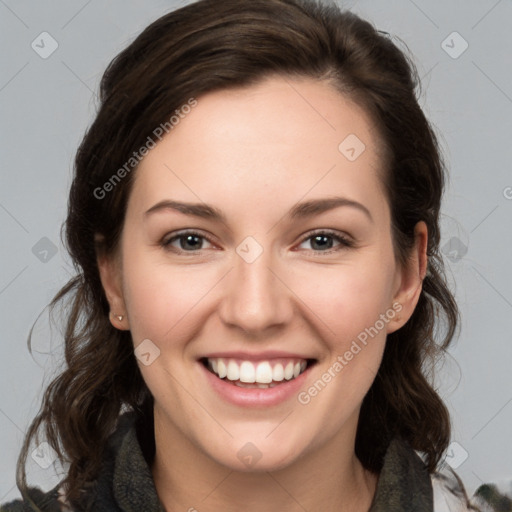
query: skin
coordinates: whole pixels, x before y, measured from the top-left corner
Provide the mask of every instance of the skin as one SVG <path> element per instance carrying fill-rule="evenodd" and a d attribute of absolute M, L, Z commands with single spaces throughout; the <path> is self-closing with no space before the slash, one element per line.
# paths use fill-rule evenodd
<path fill-rule="evenodd" d="M 353 452 L 360 405 L 379 368 L 387 335 L 406 323 L 417 304 L 426 267 L 427 228 L 422 221 L 416 227 L 416 244 L 406 267 L 400 267 L 395 260 L 391 235 L 390 212 L 381 181 L 382 160 L 378 135 L 365 112 L 323 81 L 270 77 L 256 86 L 210 93 L 198 98 L 198 106 L 141 161 L 130 198 L 117 257 L 98 259 L 103 285 L 113 313 L 125 318 L 110 320 L 119 329 L 130 329 L 135 347 L 148 338 L 160 349 L 160 355 L 148 367 L 138 362 L 144 379 L 155 398 L 156 457 L 152 469 L 157 491 L 167 510 L 230 511 L 369 510 L 379 476 L 366 472 Z M 318 361 L 302 391 L 322 377 L 364 329 L 372 325 L 397 302 L 402 310 L 305 406 L 295 396 L 281 404 L 264 408 L 245 408 L 225 403 L 207 384 L 196 359 L 207 352 L 237 350 L 253 352 L 275 349 L 307 354 Z M 355 207 L 343 206 L 305 219 L 291 220 L 285 215 L 297 202 L 340 195 L 365 205 L 372 218 Z M 145 216 L 145 212 L 163 199 L 208 203 L 225 212 L 226 223 L 186 215 L 170 208 Z M 332 229 L 354 242 L 351 248 L 329 237 L 332 248 L 320 249 L 308 233 L 320 229 Z M 355 134 L 367 147 L 355 161 L 349 161 L 337 148 L 348 134 Z M 264 252 L 250 264 L 235 251 L 247 235 L 256 239 Z M 255 466 L 248 469 L 236 454 L 249 441 L 263 454 Z M 174 239 L 170 249 L 161 245 L 186 228 L 206 237 L 191 241 Z"/>

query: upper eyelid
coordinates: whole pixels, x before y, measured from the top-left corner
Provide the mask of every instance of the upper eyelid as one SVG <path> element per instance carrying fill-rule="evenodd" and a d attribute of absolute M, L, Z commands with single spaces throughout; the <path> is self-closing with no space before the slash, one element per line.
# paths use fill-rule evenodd
<path fill-rule="evenodd" d="M 324 229 L 319 228 L 319 229 L 314 230 L 307 233 L 301 238 L 301 242 L 315 236 L 323 234 L 329 236 L 341 238 L 347 240 L 352 240 L 352 237 L 344 232 L 342 232 L 335 230 L 326 228 Z"/>
<path fill-rule="evenodd" d="M 318 230 L 314 231 L 307 234 L 302 237 L 298 245 L 300 245 L 306 241 L 318 235 L 324 235 L 329 236 L 335 239 L 339 242 L 342 247 L 348 248 L 352 248 L 356 246 L 355 240 L 349 235 L 335 230 L 323 229 Z M 325 251 L 311 251 L 319 254 L 327 254 L 332 253 L 337 251 L 339 249 L 333 248 Z"/>

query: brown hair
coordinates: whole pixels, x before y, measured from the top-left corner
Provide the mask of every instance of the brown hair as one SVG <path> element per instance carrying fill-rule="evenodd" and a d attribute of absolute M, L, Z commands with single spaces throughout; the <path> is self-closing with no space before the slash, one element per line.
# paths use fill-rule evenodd
<path fill-rule="evenodd" d="M 134 356 L 130 332 L 116 330 L 109 322 L 109 308 L 98 273 L 97 254 L 113 254 L 117 249 L 136 165 L 106 193 L 97 193 L 164 122 L 189 99 L 213 90 L 252 85 L 272 74 L 327 80 L 369 113 L 388 153 L 382 174 L 391 210 L 394 245 L 398 261 L 404 264 L 414 241 L 414 226 L 423 219 L 428 227 L 428 268 L 419 302 L 407 325 L 388 336 L 382 364 L 373 384 L 363 401 L 356 441 L 356 454 L 367 469 L 378 471 L 391 438 L 400 434 L 415 449 L 424 453 L 429 472 L 435 469 L 449 441 L 450 425 L 447 409 L 427 378 L 424 364 L 449 344 L 456 330 L 459 311 L 445 280 L 440 252 L 439 214 L 444 182 L 444 167 L 435 134 L 417 102 L 418 74 L 412 61 L 392 42 L 391 38 L 354 14 L 307 0 L 200 0 L 157 19 L 111 62 L 102 78 L 99 111 L 78 149 L 66 220 L 66 243 L 78 274 L 52 299 L 51 308 L 71 294 L 64 344 L 67 367 L 46 389 L 41 408 L 28 431 L 18 464 L 17 481 L 21 491 L 26 491 L 25 463 L 30 441 L 43 427 L 46 438 L 69 468 L 65 481 L 69 500 L 78 499 L 80 489 L 97 476 L 104 448 L 122 410 L 133 409 L 148 425 L 152 420 L 152 398 L 142 378 Z M 445 334 L 437 341 L 438 318 L 444 320 Z"/>

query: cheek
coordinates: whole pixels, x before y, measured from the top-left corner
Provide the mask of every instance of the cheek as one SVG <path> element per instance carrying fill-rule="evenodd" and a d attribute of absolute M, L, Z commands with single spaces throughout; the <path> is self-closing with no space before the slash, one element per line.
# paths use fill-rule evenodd
<path fill-rule="evenodd" d="M 386 253 L 353 264 L 330 269 L 329 272 L 315 272 L 315 281 L 300 279 L 295 282 L 303 285 L 297 289 L 297 293 L 317 316 L 312 316 L 328 355 L 319 368 L 319 375 L 312 388 L 304 389 L 300 404 L 314 401 L 320 415 L 336 411 L 332 427 L 337 429 L 336 422 L 358 407 L 373 381 L 380 365 L 385 346 L 388 323 L 393 319 L 396 313 L 392 306 L 393 261 Z"/>
<path fill-rule="evenodd" d="M 161 347 L 167 346 L 170 339 L 173 346 L 179 346 L 181 339 L 185 340 L 193 335 L 195 329 L 199 329 L 201 323 L 197 318 L 203 312 L 216 291 L 216 284 L 222 276 L 221 268 L 212 265 L 172 264 L 167 261 L 161 249 L 148 247 L 126 253 L 123 262 L 124 284 L 123 289 L 130 322 L 130 329 L 135 346 L 144 339 L 149 338 Z"/>
<path fill-rule="evenodd" d="M 389 265 L 383 269 L 383 260 L 379 261 L 375 258 L 362 262 L 306 272 L 299 276 L 295 276 L 293 283 L 293 291 L 301 298 L 305 305 L 318 315 L 317 324 L 323 323 L 326 331 L 330 333 L 340 343 L 342 348 L 348 339 L 352 339 L 367 327 L 373 326 L 381 314 L 385 313 L 391 306 L 393 275 Z"/>
<path fill-rule="evenodd" d="M 187 324 L 187 320 L 193 316 L 192 312 L 208 288 L 186 278 L 186 275 L 170 272 L 146 272 L 142 275 L 131 279 L 127 287 L 127 305 L 130 321 L 130 328 L 135 343 L 138 338 L 150 338 L 158 342 L 162 342 L 170 336 L 174 334 L 173 338 Z"/>
<path fill-rule="evenodd" d="M 320 334 L 326 351 L 326 358 L 318 365 L 315 376 L 300 392 L 297 399 L 313 430 L 317 422 L 312 418 L 321 418 L 323 436 L 328 436 L 336 434 L 345 422 L 356 421 L 359 408 L 374 380 L 381 362 L 386 340 L 386 322 L 379 316 L 390 310 L 389 295 L 389 278 L 374 265 L 364 269 L 355 267 L 340 269 L 316 281 L 315 286 L 309 288 L 307 304 L 320 318 L 315 325 L 322 330 Z M 390 320 L 395 315 L 392 309 L 386 318 Z M 307 294 L 308 287 L 304 286 L 300 293 Z"/>

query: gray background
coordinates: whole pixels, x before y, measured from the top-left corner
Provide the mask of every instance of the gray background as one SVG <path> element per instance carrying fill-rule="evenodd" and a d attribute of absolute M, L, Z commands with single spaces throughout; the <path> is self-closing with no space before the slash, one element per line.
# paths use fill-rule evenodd
<path fill-rule="evenodd" d="M 403 39 L 413 54 L 425 87 L 420 102 L 438 131 L 451 175 L 443 210 L 443 238 L 449 275 L 462 311 L 462 329 L 437 380 L 453 416 L 453 442 L 446 460 L 456 468 L 471 493 L 480 483 L 512 477 L 512 387 L 511 362 L 512 272 L 510 267 L 512 250 L 512 167 L 512 100 L 511 65 L 512 45 L 512 4 L 509 0 L 437 1 L 415 0 L 339 1 L 380 28 Z M 38 408 L 43 386 L 58 367 L 60 332 L 50 327 L 46 310 L 40 317 L 34 332 L 34 355 L 27 353 L 26 340 L 30 326 L 73 272 L 60 243 L 59 228 L 64 219 L 73 155 L 95 112 L 97 87 L 104 68 L 149 22 L 186 1 L 56 0 L 50 1 L 0 0 L 1 67 L 0 84 L 1 123 L 0 220 L 2 239 L 0 286 L 1 335 L 0 406 L 0 502 L 15 498 L 14 467 L 24 431 Z M 52 470 L 30 465 L 35 483 L 50 486 Z M 52 41 L 41 33 L 47 31 L 59 46 L 49 57 Z"/>

